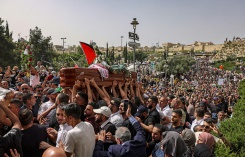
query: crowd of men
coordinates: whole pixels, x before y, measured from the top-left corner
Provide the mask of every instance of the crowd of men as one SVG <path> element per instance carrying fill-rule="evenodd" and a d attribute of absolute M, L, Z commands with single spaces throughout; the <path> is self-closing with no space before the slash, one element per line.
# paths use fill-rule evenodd
<path fill-rule="evenodd" d="M 214 150 L 217 143 L 221 143 L 229 147 L 230 143 L 218 129 L 227 118 L 232 118 L 234 106 L 239 98 L 237 89 L 239 81 L 243 79 L 243 75 L 213 68 L 207 60 L 203 59 L 198 61 L 198 66 L 193 66 L 190 71 L 170 81 L 167 77 L 156 78 L 149 73 L 143 74 L 142 68 L 138 67 L 138 80 L 128 80 L 124 83 L 113 81 L 112 86 L 98 86 L 95 79 L 86 79 L 82 81 L 76 81 L 72 88 L 61 88 L 58 72 L 48 70 L 39 62 L 28 70 L 22 71 L 16 66 L 12 68 L 9 66 L 4 69 L 0 67 L 0 156 L 21 157 L 93 157 L 121 156 L 134 157 L 144 157 L 148 156 L 157 157 L 207 157 L 214 156 Z"/>

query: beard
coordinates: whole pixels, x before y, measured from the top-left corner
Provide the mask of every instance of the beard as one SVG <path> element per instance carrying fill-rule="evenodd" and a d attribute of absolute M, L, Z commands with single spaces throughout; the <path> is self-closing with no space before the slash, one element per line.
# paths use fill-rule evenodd
<path fill-rule="evenodd" d="M 151 105 L 146 107 L 149 109 L 152 109 L 153 106 Z"/>
<path fill-rule="evenodd" d="M 97 119 L 96 117 L 95 122 L 98 123 L 102 122 L 102 119 L 101 118 Z"/>

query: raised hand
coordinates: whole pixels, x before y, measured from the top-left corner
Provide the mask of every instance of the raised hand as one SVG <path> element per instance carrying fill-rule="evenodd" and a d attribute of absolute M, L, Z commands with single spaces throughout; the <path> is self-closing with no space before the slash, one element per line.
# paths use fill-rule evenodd
<path fill-rule="evenodd" d="M 20 157 L 20 155 L 15 148 L 14 151 L 11 149 L 10 148 L 11 157 Z M 9 157 L 5 152 L 4 157 Z"/>
<path fill-rule="evenodd" d="M 76 82 L 75 80 L 75 84 L 74 87 L 77 88 L 81 88 L 81 81 L 77 80 Z"/>
<path fill-rule="evenodd" d="M 105 130 L 101 130 L 99 134 L 98 132 L 98 140 L 100 140 L 104 142 L 106 137 L 106 131 Z"/>

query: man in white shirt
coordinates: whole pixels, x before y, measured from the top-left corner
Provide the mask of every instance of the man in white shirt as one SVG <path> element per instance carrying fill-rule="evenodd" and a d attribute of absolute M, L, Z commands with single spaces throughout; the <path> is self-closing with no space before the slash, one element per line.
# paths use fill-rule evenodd
<path fill-rule="evenodd" d="M 112 113 L 110 116 L 110 122 L 116 126 L 116 128 L 120 127 L 122 126 L 123 118 L 121 114 L 119 112 L 120 100 L 117 98 L 113 99 L 115 100 L 111 100 L 109 107 L 111 109 Z"/>
<path fill-rule="evenodd" d="M 64 150 L 66 153 L 67 157 L 71 157 L 73 153 L 75 157 L 92 157 L 95 145 L 95 134 L 93 126 L 90 123 L 86 122 L 82 122 L 80 118 L 81 114 L 81 108 L 77 104 L 71 103 L 73 104 L 69 104 L 64 107 L 65 115 L 65 119 L 68 125 L 72 126 L 74 128 L 67 132 L 64 144 Z"/>
<path fill-rule="evenodd" d="M 160 98 L 159 103 L 156 108 L 160 115 L 162 121 L 160 122 L 164 125 L 169 128 L 171 127 L 171 120 L 172 110 L 169 106 L 168 104 L 168 100 L 166 96 L 164 96 Z"/>
<path fill-rule="evenodd" d="M 194 113 L 194 117 L 197 118 L 193 121 L 191 127 L 191 129 L 194 133 L 194 130 L 193 130 L 196 125 L 203 125 L 204 121 L 204 115 L 205 111 L 204 110 L 200 108 L 196 108 L 195 112 Z"/>
<path fill-rule="evenodd" d="M 38 84 L 40 83 L 40 79 L 39 74 L 36 69 L 31 66 L 31 70 L 30 81 L 30 86 L 34 87 L 33 88 Z"/>

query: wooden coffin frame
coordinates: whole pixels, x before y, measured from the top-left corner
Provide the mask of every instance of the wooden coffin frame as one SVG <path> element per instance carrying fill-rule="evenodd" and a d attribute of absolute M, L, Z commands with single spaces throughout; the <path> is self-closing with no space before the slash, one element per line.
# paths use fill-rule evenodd
<path fill-rule="evenodd" d="M 85 78 L 90 79 L 94 78 L 98 86 L 112 86 L 113 81 L 115 80 L 118 82 L 126 83 L 126 80 L 134 79 L 133 80 L 137 81 L 137 73 L 135 72 L 130 72 L 130 76 L 127 76 L 123 73 L 116 74 L 110 73 L 109 74 L 109 78 L 105 79 L 105 77 L 103 80 L 98 70 L 93 68 L 64 68 L 60 70 L 60 85 L 62 88 L 66 87 L 70 87 L 74 86 L 76 80 L 79 80 L 83 82 Z"/>

